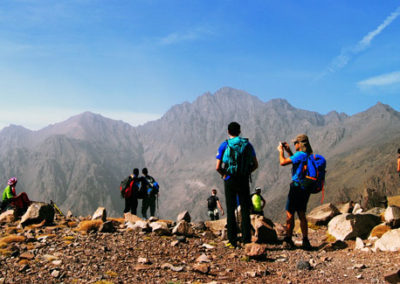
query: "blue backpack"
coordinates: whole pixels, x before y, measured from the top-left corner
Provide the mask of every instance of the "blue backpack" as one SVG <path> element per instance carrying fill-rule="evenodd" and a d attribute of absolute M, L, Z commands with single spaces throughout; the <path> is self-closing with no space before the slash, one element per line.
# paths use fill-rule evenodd
<path fill-rule="evenodd" d="M 323 201 L 324 195 L 324 188 L 326 169 L 326 159 L 321 155 L 313 154 L 308 156 L 307 160 L 307 164 L 305 164 L 303 168 L 304 178 L 301 183 L 302 187 L 308 191 L 313 194 L 321 192 L 323 194 L 321 202 Z"/>
<path fill-rule="evenodd" d="M 249 142 L 247 138 L 237 137 L 227 140 L 227 147 L 224 152 L 222 159 L 226 173 L 231 176 L 248 177 L 251 173 L 251 169 L 253 165 L 253 158 L 249 144 Z"/>

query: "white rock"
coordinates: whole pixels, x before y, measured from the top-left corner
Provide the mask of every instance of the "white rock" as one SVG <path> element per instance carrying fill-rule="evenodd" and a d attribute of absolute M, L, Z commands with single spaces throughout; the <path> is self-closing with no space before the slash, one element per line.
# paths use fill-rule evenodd
<path fill-rule="evenodd" d="M 364 244 L 361 238 L 357 237 L 356 240 L 355 244 L 355 248 L 356 250 L 360 250 L 364 248 Z"/>
<path fill-rule="evenodd" d="M 383 251 L 390 251 L 394 252 L 400 250 L 400 229 L 397 229 L 386 232 L 378 241 L 375 242 L 375 247 L 373 248 Z"/>
<path fill-rule="evenodd" d="M 363 211 L 359 203 L 356 203 L 353 208 L 352 214 L 358 214 L 362 212 Z"/>
<path fill-rule="evenodd" d="M 385 222 L 389 223 L 395 221 L 399 220 L 400 218 L 400 207 L 394 206 L 390 206 L 386 208 L 384 215 Z"/>
<path fill-rule="evenodd" d="M 104 222 L 106 221 L 107 215 L 106 209 L 103 207 L 98 207 L 94 214 L 93 213 L 92 220 L 96 220 L 99 219 L 103 221 Z"/>

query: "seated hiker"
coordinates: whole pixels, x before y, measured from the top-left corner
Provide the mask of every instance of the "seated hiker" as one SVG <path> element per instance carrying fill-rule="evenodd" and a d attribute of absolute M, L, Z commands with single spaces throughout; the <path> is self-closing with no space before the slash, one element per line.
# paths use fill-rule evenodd
<path fill-rule="evenodd" d="M 397 167 L 397 171 L 399 174 L 400 177 L 400 149 L 399 147 L 398 152 Z"/>
<path fill-rule="evenodd" d="M 217 196 L 217 191 L 216 189 L 212 189 L 212 195 L 208 197 L 207 201 L 208 205 L 208 215 L 210 218 L 210 220 L 219 220 L 219 209 L 220 210 L 222 214 L 223 215 L 224 215 L 224 211 L 222 207 L 218 197 Z"/>
<path fill-rule="evenodd" d="M 23 214 L 27 209 L 31 203 L 26 193 L 24 192 L 23 192 L 18 195 L 16 195 L 16 189 L 15 189 L 17 182 L 17 177 L 13 177 L 8 180 L 8 184 L 6 188 L 5 188 L 3 192 L 2 199 L 1 210 L 4 210 L 8 208 L 6 207 L 14 207 L 17 211 L 18 215 Z"/>
<path fill-rule="evenodd" d="M 260 187 L 256 187 L 255 191 L 256 192 L 251 195 L 252 205 L 252 212 L 253 214 L 262 215 L 263 217 L 264 213 L 263 211 L 266 203 L 264 199 L 261 195 L 261 189 Z"/>

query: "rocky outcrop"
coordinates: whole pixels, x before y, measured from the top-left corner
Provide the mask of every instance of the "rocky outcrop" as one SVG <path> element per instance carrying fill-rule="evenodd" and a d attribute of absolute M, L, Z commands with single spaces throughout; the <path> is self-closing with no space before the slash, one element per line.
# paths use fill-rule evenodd
<path fill-rule="evenodd" d="M 174 228 L 173 227 L 172 234 L 187 236 L 193 236 L 194 232 L 194 231 L 190 224 L 184 220 L 180 220 Z"/>
<path fill-rule="evenodd" d="M 2 222 L 6 223 L 10 223 L 14 221 L 15 219 L 15 211 L 11 209 L 8 210 L 0 214 L 0 223 Z"/>
<path fill-rule="evenodd" d="M 50 224 L 53 222 L 55 213 L 54 209 L 50 204 L 39 202 L 33 202 L 28 208 L 26 212 L 21 218 L 20 224 L 23 227 L 30 224 L 36 223 L 40 223 L 44 220 L 46 224 Z"/>
<path fill-rule="evenodd" d="M 254 234 L 252 238 L 253 241 L 257 243 L 276 243 L 278 239 L 276 231 L 275 231 L 273 222 L 263 216 L 255 215 L 251 215 L 251 219 L 252 225 L 254 229 Z"/>
<path fill-rule="evenodd" d="M 313 224 L 318 225 L 327 225 L 332 218 L 340 214 L 340 212 L 332 203 L 329 203 L 322 205 L 315 208 L 307 215 L 307 221 Z"/>
<path fill-rule="evenodd" d="M 182 212 L 179 214 L 178 214 L 177 218 L 177 222 L 181 222 L 179 221 L 183 220 L 189 223 L 191 222 L 191 217 L 188 211 L 184 211 Z"/>
<path fill-rule="evenodd" d="M 357 237 L 366 238 L 369 234 L 373 227 L 380 223 L 380 217 L 372 214 L 342 214 L 333 218 L 328 224 L 328 230 L 329 234 L 333 236 L 338 240 L 345 241 L 343 240 L 353 239 Z"/>
<path fill-rule="evenodd" d="M 400 225 L 400 207 L 394 206 L 390 206 L 388 207 L 387 207 L 384 213 L 384 217 L 386 224 L 387 224 L 393 228 L 399 227 Z"/>

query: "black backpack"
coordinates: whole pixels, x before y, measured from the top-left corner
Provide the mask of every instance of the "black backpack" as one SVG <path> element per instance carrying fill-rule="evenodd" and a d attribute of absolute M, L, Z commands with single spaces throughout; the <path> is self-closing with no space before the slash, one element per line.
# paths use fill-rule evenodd
<path fill-rule="evenodd" d="M 217 198 L 214 196 L 210 196 L 210 198 L 209 196 L 207 200 L 208 202 L 208 209 L 210 210 L 214 210 L 217 206 Z"/>

